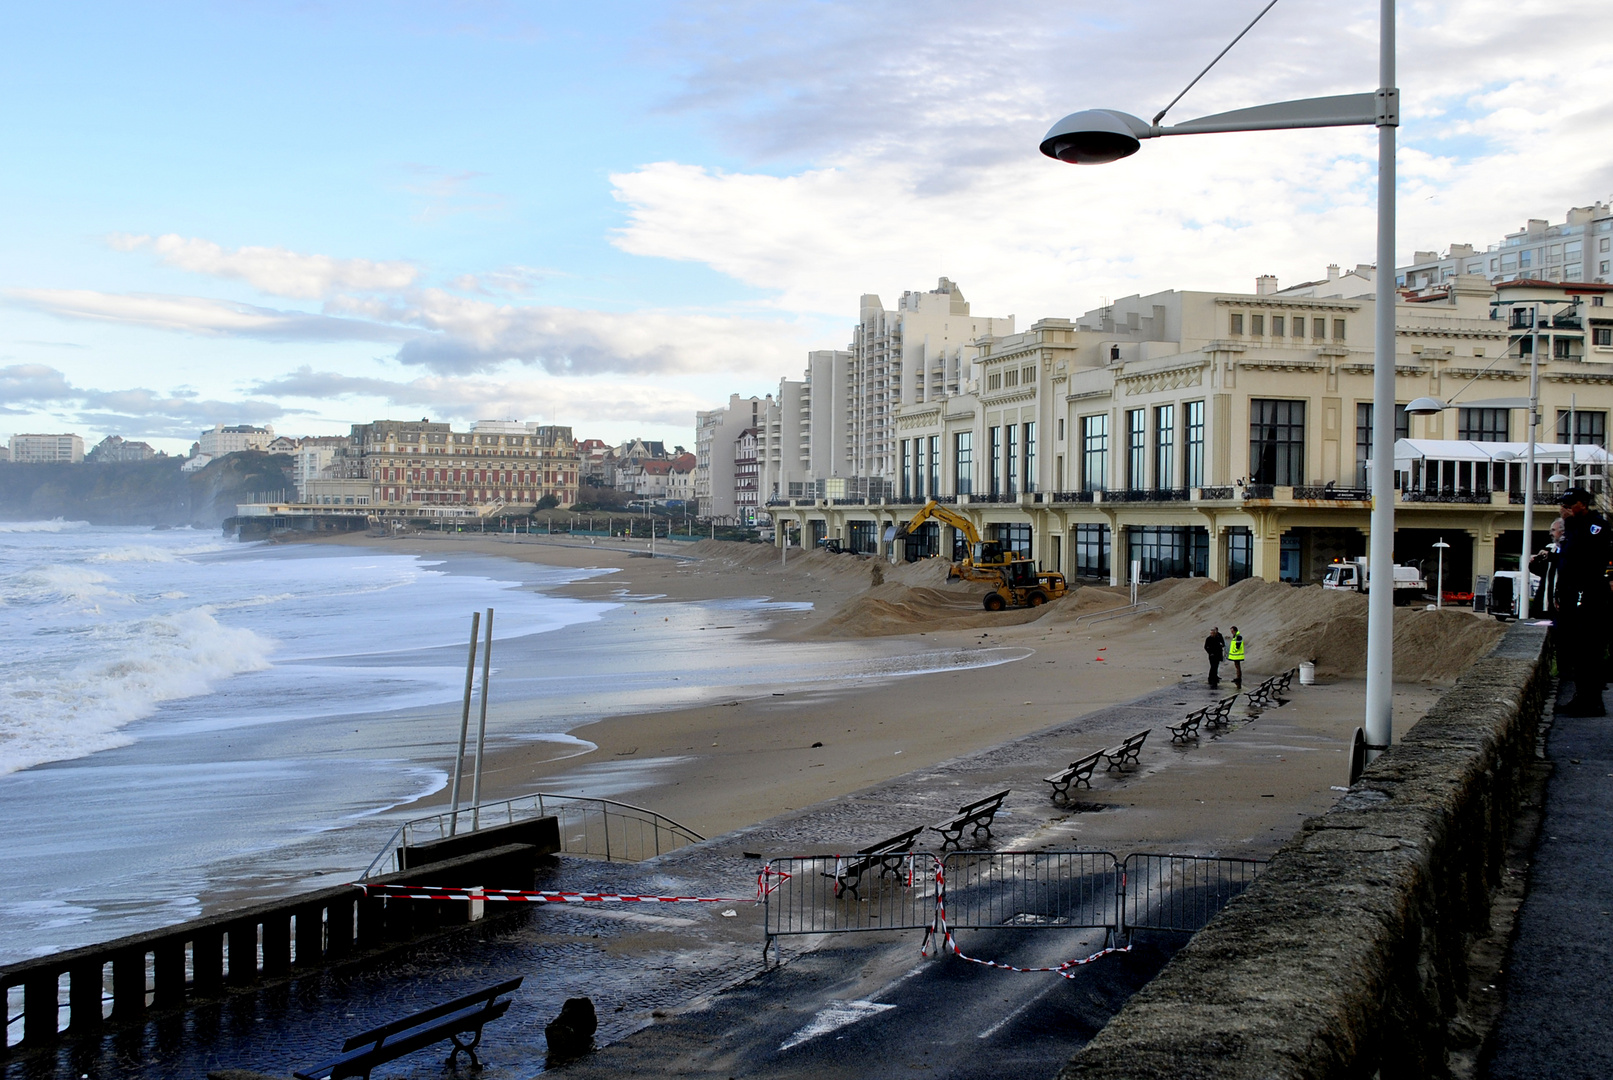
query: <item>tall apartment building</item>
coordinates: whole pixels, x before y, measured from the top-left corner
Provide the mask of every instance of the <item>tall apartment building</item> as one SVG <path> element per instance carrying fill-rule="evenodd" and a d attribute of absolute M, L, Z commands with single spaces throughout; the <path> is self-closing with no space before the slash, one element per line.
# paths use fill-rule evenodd
<path fill-rule="evenodd" d="M 85 455 L 83 439 L 76 434 L 20 434 L 11 436 L 9 446 L 11 462 L 18 463 L 82 462 Z"/>
<path fill-rule="evenodd" d="M 735 445 L 745 430 L 761 427 L 776 406 L 772 396 L 746 398 L 734 393 L 725 407 L 696 413 L 694 493 L 700 517 L 724 524 L 738 524 L 735 481 L 734 454 Z"/>
<path fill-rule="evenodd" d="M 1195 574 L 1231 582 L 1247 576 L 1314 583 L 1332 559 L 1364 553 L 1371 513 L 1366 481 L 1372 438 L 1375 301 L 1370 297 L 1284 295 L 1264 283 L 1254 293 L 1169 292 L 1127 297 L 1072 319 L 1044 318 L 1023 333 L 985 336 L 973 351 L 977 381 L 944 400 L 905 403 L 896 415 L 896 488 L 882 500 L 871 493 L 819 491 L 766 508 L 810 542 L 832 534 L 865 551 L 884 550 L 883 536 L 930 497 L 953 505 L 987 535 L 1065 574 L 1117 578 L 1135 561 L 1146 578 Z M 1538 336 L 1542 429 L 1535 488 L 1548 506 L 1559 474 L 1602 493 L 1606 487 L 1608 421 L 1613 397 L 1613 284 L 1510 281 L 1497 288 L 1477 275 L 1456 277 L 1443 292 L 1397 300 L 1397 401 L 1457 396 L 1458 407 L 1431 417 L 1396 415 L 1396 559 L 1430 559 L 1443 538 L 1447 587 L 1467 591 L 1518 560 L 1527 432 L 1524 412 L 1460 402 L 1526 396 Z M 931 526 L 906 542 L 907 555 L 950 553 L 955 537 Z M 1542 543 L 1550 515 L 1541 513 L 1531 545 Z"/>
<path fill-rule="evenodd" d="M 294 482 L 297 488 L 299 501 L 307 501 L 308 483 L 329 475 L 325 472 L 332 467 L 338 455 L 343 454 L 349 443 L 349 438 L 338 436 L 323 437 L 307 437 L 297 441 L 295 445 L 289 452 L 292 459 Z"/>
<path fill-rule="evenodd" d="M 249 450 L 265 451 L 275 439 L 273 426 L 233 425 L 215 424 L 212 429 L 202 432 L 198 441 L 198 452 L 210 458 L 216 458 L 227 454 Z"/>
<path fill-rule="evenodd" d="M 895 413 L 905 405 L 929 402 L 960 392 L 966 373 L 965 349 L 978 338 L 1013 333 L 1013 317 L 975 317 L 958 286 L 944 276 L 930 292 L 904 292 L 895 310 L 886 310 L 876 294 L 863 294 L 845 373 L 844 452 L 852 476 L 891 477 L 896 470 Z"/>
<path fill-rule="evenodd" d="M 1523 228 L 1482 249 L 1470 244 L 1452 244 L 1446 253 L 1417 251 L 1411 264 L 1396 269 L 1397 284 L 1410 290 L 1441 286 L 1461 274 L 1481 275 L 1492 283 L 1520 280 L 1603 283 L 1613 282 L 1613 209 L 1605 202 L 1569 209 L 1562 223 L 1553 224 L 1544 219 L 1529 219 Z"/>
<path fill-rule="evenodd" d="M 580 466 L 571 427 L 507 421 L 479 421 L 467 432 L 453 432 L 448 423 L 383 421 L 353 426 L 344 457 L 343 476 L 370 480 L 372 504 L 387 507 L 449 508 L 482 507 L 503 503 L 513 508 L 530 507 L 551 494 L 562 507 L 576 503 Z"/>

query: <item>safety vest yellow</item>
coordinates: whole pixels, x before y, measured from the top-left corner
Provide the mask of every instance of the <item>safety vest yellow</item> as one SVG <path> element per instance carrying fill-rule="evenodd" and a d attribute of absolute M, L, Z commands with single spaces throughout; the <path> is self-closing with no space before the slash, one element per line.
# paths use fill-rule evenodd
<path fill-rule="evenodd" d="M 1227 653 L 1228 660 L 1240 661 L 1245 658 L 1245 649 L 1244 640 L 1241 634 L 1234 634 L 1230 640 Z"/>

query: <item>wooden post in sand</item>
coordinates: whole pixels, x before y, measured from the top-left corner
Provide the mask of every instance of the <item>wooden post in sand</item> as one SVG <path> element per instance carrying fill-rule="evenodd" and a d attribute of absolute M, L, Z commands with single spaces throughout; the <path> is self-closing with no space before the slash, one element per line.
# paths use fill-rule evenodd
<path fill-rule="evenodd" d="M 459 734 L 457 755 L 451 795 L 450 835 L 455 835 L 457 827 L 457 815 L 460 803 L 460 795 L 474 676 L 480 613 L 473 613 L 463 703 L 461 729 Z"/>

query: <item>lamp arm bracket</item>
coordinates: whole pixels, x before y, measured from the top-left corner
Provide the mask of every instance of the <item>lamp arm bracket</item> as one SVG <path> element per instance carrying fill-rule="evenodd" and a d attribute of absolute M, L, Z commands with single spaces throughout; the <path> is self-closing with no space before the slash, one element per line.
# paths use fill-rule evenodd
<path fill-rule="evenodd" d="M 1364 93 L 1295 100 L 1251 107 L 1207 116 L 1169 126 L 1149 125 L 1149 136 L 1255 131 L 1366 125 L 1378 125 L 1380 112 L 1376 93 Z"/>

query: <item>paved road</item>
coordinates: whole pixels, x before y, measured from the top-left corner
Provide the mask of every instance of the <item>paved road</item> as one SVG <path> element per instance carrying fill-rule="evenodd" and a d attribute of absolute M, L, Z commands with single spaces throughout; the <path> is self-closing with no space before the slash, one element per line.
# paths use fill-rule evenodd
<path fill-rule="evenodd" d="M 1506 977 L 1506 1001 L 1482 1073 L 1493 1080 L 1603 1080 L 1613 1076 L 1613 911 L 1613 723 L 1613 718 L 1574 718 L 1557 715 L 1548 737 L 1545 752 L 1554 765 L 1546 796 L 1542 829 L 1531 867 L 1528 892 L 1521 908 Z"/>
<path fill-rule="evenodd" d="M 661 1018 L 653 1027 L 607 1047 L 564 1071 L 569 1080 L 599 1080 L 632 1076 L 841 1077 L 920 1075 L 961 1080 L 993 1080 L 1012 1075 L 1046 1076 L 1084 1044 L 1186 939 L 1136 943 L 1131 953 L 1105 956 L 1066 979 L 1052 973 L 1017 973 L 984 968 L 951 956 L 920 958 L 916 934 L 903 942 L 878 945 L 842 939 L 728 990 L 710 1002 Z M 1023 966 L 1051 965 L 1102 947 L 1102 933 L 968 933 L 961 945 L 967 952 Z"/>

